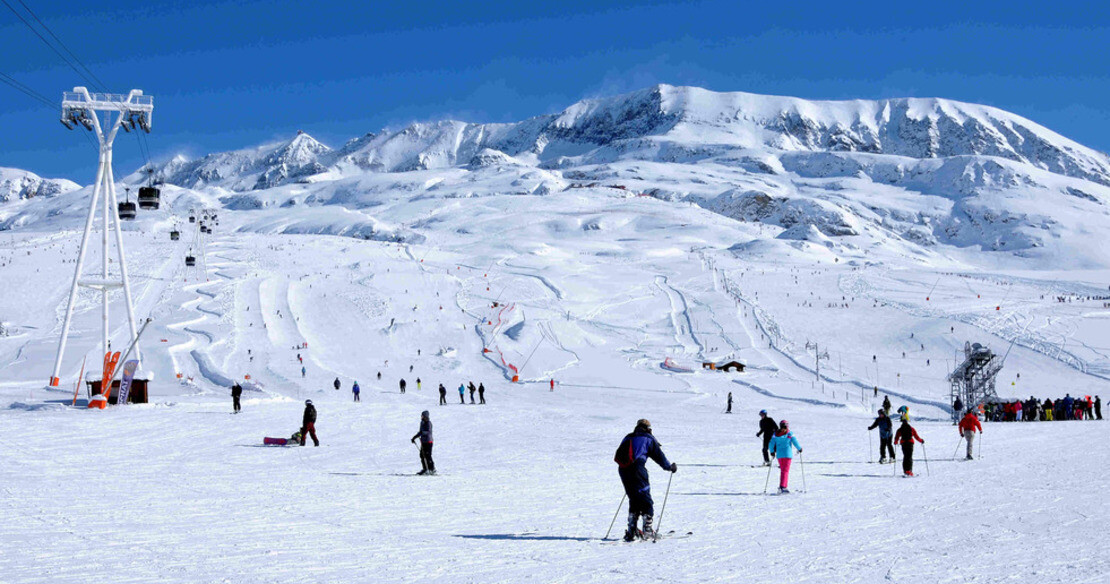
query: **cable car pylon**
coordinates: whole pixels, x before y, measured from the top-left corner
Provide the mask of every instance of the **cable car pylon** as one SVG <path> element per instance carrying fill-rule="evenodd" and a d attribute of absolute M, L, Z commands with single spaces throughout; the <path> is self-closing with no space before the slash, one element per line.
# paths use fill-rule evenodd
<path fill-rule="evenodd" d="M 122 287 L 129 326 L 129 337 L 123 341 L 124 347 L 136 340 L 138 336 L 121 230 L 121 220 L 112 167 L 112 145 L 120 127 L 129 132 L 136 127 L 150 133 L 153 98 L 134 88 L 128 95 L 91 93 L 84 87 L 75 87 L 73 91 L 63 93 L 61 123 L 71 130 L 80 126 L 95 133 L 99 142 L 98 166 L 59 341 L 57 353 L 49 385 L 57 387 L 79 288 L 83 287 L 101 291 L 102 346 L 105 354 L 111 349 L 109 319 L 109 292 Z M 101 217 L 100 226 L 101 266 L 99 275 L 82 277 L 82 273 L 91 235 L 95 227 L 98 210 Z M 113 231 L 120 274 L 113 276 L 109 271 L 109 233 Z M 137 342 L 135 348 L 136 359 L 142 360 Z M 101 125 L 101 115 L 105 123 Z"/>

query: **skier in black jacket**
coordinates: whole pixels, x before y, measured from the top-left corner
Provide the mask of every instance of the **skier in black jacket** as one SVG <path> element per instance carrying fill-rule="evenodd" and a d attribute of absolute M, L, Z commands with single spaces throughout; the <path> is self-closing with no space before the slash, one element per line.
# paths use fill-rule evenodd
<path fill-rule="evenodd" d="M 240 400 L 242 393 L 242 387 L 236 381 L 233 385 L 231 389 L 231 395 L 233 399 L 233 409 L 235 413 L 239 413 L 241 409 Z"/>
<path fill-rule="evenodd" d="M 439 389 L 440 399 L 439 405 L 446 405 L 446 389 L 442 383 L 440 383 L 438 389 Z"/>
<path fill-rule="evenodd" d="M 399 382 L 400 393 L 403 394 L 406 392 L 406 386 L 407 386 L 406 382 L 402 377 Z"/>
<path fill-rule="evenodd" d="M 484 396 L 485 391 L 484 384 L 479 383 L 478 387 L 479 403 L 484 405 L 486 402 Z"/>
<path fill-rule="evenodd" d="M 341 383 L 338 377 L 334 380 L 333 385 L 335 389 L 335 390 L 339 390 L 341 386 Z"/>
<path fill-rule="evenodd" d="M 764 466 L 770 466 L 769 444 L 775 433 L 779 427 L 775 420 L 768 415 L 766 410 L 761 410 L 760 413 L 759 431 L 756 435 L 757 437 L 762 436 L 763 440 L 762 453 L 764 460 Z"/>
<path fill-rule="evenodd" d="M 435 475 L 436 473 L 434 462 L 432 458 L 433 436 L 432 424 L 430 420 L 430 413 L 426 410 L 421 413 L 421 419 L 420 428 L 417 434 L 412 437 L 411 442 L 415 444 L 418 437 L 421 441 L 420 454 L 422 469 L 417 475 Z"/>
<path fill-rule="evenodd" d="M 475 397 L 476 387 L 471 380 L 468 384 L 469 395 L 470 397 L 470 402 L 472 405 L 475 404 Z"/>
<path fill-rule="evenodd" d="M 619 445 L 614 458 L 619 467 L 618 472 L 629 501 L 629 513 L 628 528 L 625 535 L 625 541 L 631 541 L 638 536 L 646 539 L 654 536 L 652 525 L 653 515 L 653 502 L 650 491 L 650 482 L 646 464 L 649 458 L 665 469 L 673 473 L 677 471 L 677 464 L 668 461 L 659 443 L 652 434 L 650 422 L 644 418 L 637 422 L 634 431 L 626 436 Z M 643 516 L 643 530 L 638 529 L 638 519 Z"/>
<path fill-rule="evenodd" d="M 305 405 L 302 422 L 302 426 L 300 434 L 300 445 L 303 446 L 306 444 L 306 436 L 310 434 L 315 446 L 319 446 L 320 444 L 316 434 L 314 425 L 317 418 L 317 412 L 311 400 L 306 400 Z"/>
<path fill-rule="evenodd" d="M 869 431 L 877 427 L 879 429 L 880 443 L 880 464 L 884 464 L 888 462 L 892 463 L 896 462 L 896 458 L 892 443 L 893 437 L 892 422 L 886 414 L 885 409 L 878 409 L 878 415 L 872 425 L 868 427 Z"/>

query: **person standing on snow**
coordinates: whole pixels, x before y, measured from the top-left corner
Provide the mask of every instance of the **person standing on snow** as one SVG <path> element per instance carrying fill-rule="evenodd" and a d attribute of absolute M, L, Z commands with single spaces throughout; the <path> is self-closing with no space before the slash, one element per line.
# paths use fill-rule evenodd
<path fill-rule="evenodd" d="M 447 391 L 442 383 L 440 383 L 438 388 L 439 390 L 440 400 L 439 405 L 446 405 L 446 391 Z"/>
<path fill-rule="evenodd" d="M 724 413 L 731 414 L 732 412 L 733 399 L 732 392 L 729 392 L 727 398 L 727 405 L 726 412 Z"/>
<path fill-rule="evenodd" d="M 406 392 L 406 382 L 402 377 L 399 382 L 400 393 L 403 394 Z"/>
<path fill-rule="evenodd" d="M 231 395 L 233 399 L 233 409 L 234 413 L 239 413 L 241 409 L 240 400 L 242 393 L 242 389 L 241 385 L 236 381 L 231 388 Z"/>
<path fill-rule="evenodd" d="M 465 385 L 461 383 L 460 384 L 458 390 L 460 398 L 460 403 L 464 405 L 465 405 L 465 399 L 464 395 L 465 391 Z"/>
<path fill-rule="evenodd" d="M 360 402 L 360 387 L 357 380 L 353 383 L 352 388 L 354 402 Z"/>
<path fill-rule="evenodd" d="M 302 421 L 302 427 L 300 433 L 300 445 L 305 447 L 306 441 L 306 436 L 311 436 L 315 446 L 318 447 L 320 444 L 316 434 L 314 425 L 317 418 L 317 412 L 311 400 L 306 400 Z"/>
<path fill-rule="evenodd" d="M 416 380 L 416 384 L 418 391 L 421 389 L 421 379 L 418 377 Z"/>
<path fill-rule="evenodd" d="M 968 410 L 966 414 L 959 423 L 958 428 L 962 436 L 967 442 L 966 460 L 973 460 L 973 444 L 977 430 L 980 434 L 984 431 L 979 420 L 972 410 Z"/>
<path fill-rule="evenodd" d="M 892 405 L 889 399 L 889 396 L 884 396 L 884 401 L 883 399 L 882 407 L 885 411 L 887 416 L 889 417 L 890 412 Z"/>
<path fill-rule="evenodd" d="M 302 378 L 304 378 L 306 375 L 306 370 L 304 366 L 301 367 Z"/>
<path fill-rule="evenodd" d="M 333 384 L 334 388 L 338 391 L 341 387 L 341 383 L 338 377 L 334 380 Z"/>
<path fill-rule="evenodd" d="M 897 411 L 900 417 L 900 421 L 909 421 L 909 413 L 908 406 L 903 405 L 899 407 Z"/>
<path fill-rule="evenodd" d="M 650 422 L 645 419 L 640 419 L 633 432 L 625 436 L 617 449 L 614 460 L 618 465 L 618 473 L 629 501 L 629 511 L 628 526 L 624 537 L 624 541 L 633 541 L 637 536 L 646 539 L 654 537 L 654 531 L 652 526 L 654 511 L 650 488 L 650 480 L 646 465 L 647 459 L 653 460 L 663 468 L 673 473 L 677 471 L 677 464 L 668 461 L 659 442 L 653 436 Z M 643 517 L 643 528 L 639 529 L 638 522 Z"/>
<path fill-rule="evenodd" d="M 895 452 L 892 444 L 893 434 L 892 422 L 884 409 L 879 409 L 875 420 L 872 425 L 868 427 L 869 431 L 877 427 L 879 429 L 880 445 L 880 464 L 884 464 L 889 461 L 892 464 L 896 462 Z"/>
<path fill-rule="evenodd" d="M 1102 420 L 1101 407 L 1101 401 L 1100 397 L 1096 395 L 1093 404 L 1093 406 L 1097 421 L 1098 420 Z"/>
<path fill-rule="evenodd" d="M 902 424 L 896 432 L 894 442 L 896 444 L 901 444 L 903 455 L 903 466 L 904 476 L 910 477 L 914 476 L 912 471 L 913 465 L 913 460 L 914 440 L 924 444 L 924 440 L 918 436 L 917 432 L 909 423 L 909 419 L 903 419 Z"/>
<path fill-rule="evenodd" d="M 476 387 L 471 380 L 468 384 L 468 388 L 470 397 L 470 401 L 471 405 L 475 405 L 475 397 Z"/>
<path fill-rule="evenodd" d="M 484 396 L 485 390 L 484 385 L 480 382 L 478 386 L 479 403 L 483 405 L 487 403 L 486 402 Z"/>
<path fill-rule="evenodd" d="M 757 437 L 762 436 L 763 440 L 762 453 L 764 460 L 763 466 L 770 466 L 769 446 L 770 442 L 779 426 L 768 414 L 766 410 L 761 410 L 759 414 L 760 415 L 759 430 L 756 435 Z"/>
<path fill-rule="evenodd" d="M 781 420 L 779 429 L 775 432 L 770 444 L 771 455 L 776 457 L 780 468 L 780 479 L 779 494 L 789 494 L 788 483 L 794 448 L 797 448 L 799 455 L 803 450 L 796 439 L 790 431 L 787 420 Z"/>
<path fill-rule="evenodd" d="M 422 469 L 417 475 L 435 475 L 436 473 L 434 462 L 432 458 L 433 437 L 432 424 L 430 420 L 430 413 L 426 410 L 422 412 L 420 425 L 418 433 L 412 437 L 411 441 L 414 445 L 418 437 L 420 440 L 420 457 Z"/>

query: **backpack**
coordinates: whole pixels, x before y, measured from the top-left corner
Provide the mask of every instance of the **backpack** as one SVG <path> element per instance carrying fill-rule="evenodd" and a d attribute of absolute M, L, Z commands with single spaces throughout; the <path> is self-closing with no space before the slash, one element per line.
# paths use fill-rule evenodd
<path fill-rule="evenodd" d="M 632 465 L 635 461 L 633 453 L 633 441 L 630 435 L 618 448 L 614 457 L 614 461 L 617 463 L 619 468 L 626 468 Z M 627 442 L 627 448 L 625 445 Z"/>

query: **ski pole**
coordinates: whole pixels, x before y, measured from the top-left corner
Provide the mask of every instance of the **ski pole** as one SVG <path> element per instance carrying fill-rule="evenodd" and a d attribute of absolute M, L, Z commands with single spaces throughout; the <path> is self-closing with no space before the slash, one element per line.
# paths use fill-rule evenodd
<path fill-rule="evenodd" d="M 615 521 L 619 514 L 624 502 L 626 495 L 622 495 L 622 498 L 618 506 L 618 508 L 614 516 L 609 529 L 603 539 L 606 540 L 608 539 L 612 529 L 615 524 Z"/>
<path fill-rule="evenodd" d="M 662 508 L 661 506 L 659 521 L 656 525 L 655 531 L 653 539 L 653 543 L 657 541 L 662 518 L 665 511 L 666 503 L 669 496 L 669 491 L 673 480 L 674 472 L 671 472 L 668 482 L 668 484 L 664 500 Z"/>
<path fill-rule="evenodd" d="M 808 492 L 806 484 L 804 469 L 804 460 L 800 451 L 799 454 L 799 460 L 801 473 L 802 477 L 803 487 L 803 493 Z"/>
<path fill-rule="evenodd" d="M 768 468 L 767 477 L 765 481 L 765 487 L 763 493 L 767 495 L 767 491 L 769 483 L 769 479 L 771 475 L 772 469 L 772 467 L 770 463 L 768 463 Z"/>
<path fill-rule="evenodd" d="M 929 473 L 929 468 L 927 450 L 925 446 L 924 442 L 922 442 L 922 451 L 926 469 L 926 476 L 929 476 L 930 472 Z"/>
<path fill-rule="evenodd" d="M 965 437 L 961 436 L 955 448 L 953 453 L 952 458 L 954 461 L 956 459 L 956 455 L 959 449 L 959 447 L 963 442 L 964 438 Z"/>
<path fill-rule="evenodd" d="M 868 433 L 869 451 L 869 463 L 875 462 L 873 461 L 872 446 L 872 438 L 869 429 Z"/>
<path fill-rule="evenodd" d="M 979 458 L 982 459 L 982 452 L 983 438 L 983 434 L 981 431 L 979 434 Z"/>

